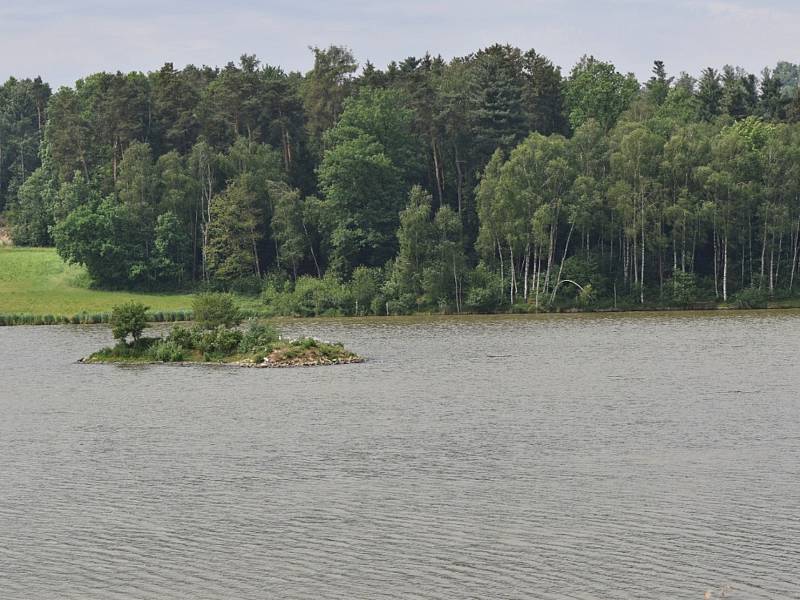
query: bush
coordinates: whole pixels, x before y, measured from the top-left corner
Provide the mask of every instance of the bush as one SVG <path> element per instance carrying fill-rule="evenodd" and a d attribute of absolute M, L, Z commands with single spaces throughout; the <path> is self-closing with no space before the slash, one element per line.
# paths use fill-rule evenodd
<path fill-rule="evenodd" d="M 577 255 L 573 255 L 565 260 L 563 270 L 561 276 L 561 280 L 570 280 L 574 281 L 585 288 L 589 283 L 596 296 L 606 296 L 611 292 L 608 279 L 602 275 L 602 271 L 599 265 L 598 257 L 591 255 L 588 257 Z M 559 296 L 563 295 L 563 299 L 570 299 L 577 290 L 574 286 L 567 285 L 559 288 Z M 577 303 L 581 302 L 579 295 Z"/>
<path fill-rule="evenodd" d="M 326 275 L 322 279 L 311 277 L 300 277 L 295 285 L 294 295 L 298 312 L 303 316 L 337 316 L 343 314 L 353 314 L 354 301 L 350 292 L 337 278 L 331 275 Z"/>
<path fill-rule="evenodd" d="M 354 270 L 350 284 L 350 292 L 357 308 L 355 311 L 358 314 L 366 314 L 367 311 L 372 309 L 372 303 L 379 293 L 383 278 L 381 269 L 359 266 Z"/>
<path fill-rule="evenodd" d="M 304 350 L 308 350 L 309 349 L 318 347 L 319 345 L 318 341 L 313 338 L 307 337 L 301 339 L 297 341 L 297 345 Z"/>
<path fill-rule="evenodd" d="M 251 275 L 234 280 L 229 287 L 230 291 L 247 296 L 258 296 L 261 292 L 263 284 L 263 280 L 259 276 Z"/>
<path fill-rule="evenodd" d="M 688 306 L 694 303 L 697 298 L 697 283 L 696 278 L 693 273 L 688 273 L 680 269 L 673 271 L 672 277 L 666 284 L 667 290 L 669 291 L 671 303 L 677 306 Z"/>
<path fill-rule="evenodd" d="M 578 305 L 582 307 L 586 307 L 590 306 L 595 303 L 597 294 L 591 283 L 587 283 L 579 292 L 577 300 Z"/>
<path fill-rule="evenodd" d="M 239 351 L 242 353 L 251 353 L 256 351 L 267 352 L 268 347 L 271 351 L 271 347 L 279 338 L 278 331 L 271 325 L 255 321 L 250 324 L 248 329 L 243 335 L 239 345 Z"/>
<path fill-rule="evenodd" d="M 504 302 L 504 295 L 499 274 L 496 273 L 487 268 L 485 264 L 481 263 L 469 274 L 468 281 L 468 289 L 464 303 L 466 308 L 472 311 L 479 312 L 490 312 L 497 309 Z"/>
<path fill-rule="evenodd" d="M 196 333 L 182 326 L 176 325 L 171 330 L 167 338 L 168 341 L 173 343 L 185 350 L 192 350 L 195 346 Z"/>
<path fill-rule="evenodd" d="M 752 287 L 741 290 L 731 297 L 731 303 L 735 308 L 742 309 L 746 309 L 767 308 L 768 298 L 767 294 L 764 290 Z"/>
<path fill-rule="evenodd" d="M 232 294 L 224 293 L 216 293 L 212 292 L 196 295 L 193 300 L 193 308 L 194 320 L 202 329 L 211 330 L 221 326 L 228 327 L 234 327 L 240 324 L 242 320 L 242 315 Z"/>
<path fill-rule="evenodd" d="M 184 348 L 174 341 L 168 340 L 161 340 L 150 347 L 147 352 L 147 355 L 154 360 L 161 362 L 181 362 L 184 358 Z"/>
<path fill-rule="evenodd" d="M 199 336 L 195 343 L 197 349 L 210 356 L 230 355 L 237 351 L 244 335 L 236 329 L 230 329 L 220 326 L 215 329 L 202 332 Z"/>
<path fill-rule="evenodd" d="M 388 312 L 392 315 L 405 315 L 412 314 L 417 307 L 416 299 L 413 294 L 403 294 L 398 298 L 392 299 L 388 301 Z"/>
<path fill-rule="evenodd" d="M 295 281 L 293 289 L 289 285 L 281 286 L 268 282 L 261 297 L 266 304 L 268 314 L 305 317 L 310 316 L 336 316 L 354 314 L 354 299 L 351 290 L 332 275 L 328 274 L 323 279 L 310 276 L 301 276 Z"/>
<path fill-rule="evenodd" d="M 134 342 L 138 341 L 143 331 L 147 326 L 147 316 L 146 312 L 149 307 L 137 302 L 129 302 L 113 307 L 111 318 L 112 334 L 114 338 L 122 342 L 126 342 L 128 335 L 133 337 Z"/>

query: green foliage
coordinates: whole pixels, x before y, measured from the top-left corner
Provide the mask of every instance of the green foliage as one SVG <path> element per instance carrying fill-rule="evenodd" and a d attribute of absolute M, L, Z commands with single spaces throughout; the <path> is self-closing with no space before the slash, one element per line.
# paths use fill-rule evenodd
<path fill-rule="evenodd" d="M 731 299 L 732 304 L 735 308 L 742 309 L 760 309 L 767 308 L 768 304 L 768 296 L 765 290 L 754 287 L 750 287 L 737 292 Z"/>
<path fill-rule="evenodd" d="M 313 48 L 314 66 L 308 74 L 286 73 L 247 54 L 221 68 L 165 65 L 155 73 L 94 73 L 53 94 L 43 81 L 10 79 L 0 87 L 0 209 L 16 244 L 54 244 L 70 268 L 29 282 L 22 294 L 0 280 L 0 310 L 18 320 L 46 321 L 103 319 L 110 305 L 128 297 L 86 289 L 209 289 L 256 295 L 266 272 L 292 280 L 268 283 L 262 292 L 270 311 L 286 314 L 392 314 L 417 311 L 519 310 L 583 302 L 572 285 L 553 290 L 565 278 L 592 289 L 598 305 L 618 301 L 685 303 L 683 275 L 694 274 L 699 296 L 725 301 L 752 282 L 773 298 L 777 289 L 794 287 L 796 223 L 800 217 L 800 96 L 796 95 L 797 65 L 782 63 L 756 77 L 733 66 L 672 78 L 659 60 L 644 87 L 610 63 L 584 56 L 564 82 L 559 69 L 539 53 L 499 44 L 447 61 L 434 56 L 410 57 L 381 70 L 368 63 L 362 71 L 346 47 Z M 155 302 L 137 294 L 159 310 L 147 317 L 168 320 L 186 307 L 174 296 Z"/>
<path fill-rule="evenodd" d="M 293 287 L 282 292 L 277 292 L 273 289 L 268 289 L 265 293 L 265 297 L 269 302 L 269 309 L 273 314 L 297 316 L 331 316 L 352 314 L 354 307 L 354 301 L 349 289 L 331 274 L 321 278 L 303 276 L 298 278 Z"/>
<path fill-rule="evenodd" d="M 272 345 L 280 339 L 278 331 L 271 325 L 253 320 L 243 335 L 239 345 L 239 352 L 244 353 L 249 353 L 260 352 L 267 355 L 271 349 Z"/>
<path fill-rule="evenodd" d="M 11 236 L 17 246 L 47 246 L 52 243 L 50 229 L 54 223 L 53 211 L 56 203 L 56 186 L 52 174 L 43 167 L 39 167 L 28 177 L 20 187 L 15 198 L 9 199 L 9 217 L 11 224 Z"/>
<path fill-rule="evenodd" d="M 190 267 L 191 261 L 191 241 L 175 213 L 168 211 L 157 217 L 154 232 L 154 254 L 152 258 L 152 268 L 155 279 L 166 282 L 174 282 L 179 285 L 182 283 Z"/>
<path fill-rule="evenodd" d="M 180 345 L 173 341 L 165 340 L 160 340 L 148 348 L 147 355 L 153 360 L 160 362 L 178 362 L 183 361 L 185 357 L 184 352 L 184 348 Z"/>
<path fill-rule="evenodd" d="M 342 112 L 342 106 L 349 92 L 352 74 L 356 71 L 358 65 L 351 51 L 346 48 L 332 45 L 325 49 L 311 48 L 314 55 L 314 67 L 307 77 L 304 89 L 304 103 L 309 121 L 309 132 L 317 144 L 321 144 L 322 134 L 333 126 Z"/>
<path fill-rule="evenodd" d="M 351 294 L 355 304 L 354 310 L 356 314 L 366 314 L 372 310 L 374 301 L 378 299 L 383 281 L 383 274 L 382 269 L 360 266 L 354 270 L 350 285 Z"/>
<path fill-rule="evenodd" d="M 320 186 L 325 195 L 325 211 L 326 221 L 323 226 L 330 240 L 332 268 L 341 275 L 348 276 L 357 265 L 378 266 L 384 264 L 395 252 L 394 234 L 397 226 L 397 215 L 402 206 L 405 193 L 409 186 L 406 181 L 415 174 L 417 145 L 412 132 L 413 113 L 404 106 L 402 96 L 395 91 L 365 90 L 347 104 L 338 124 L 326 134 L 327 149 L 318 170 Z"/>
<path fill-rule="evenodd" d="M 224 293 L 211 293 L 196 294 L 193 300 L 193 313 L 195 322 L 202 328 L 211 330 L 222 326 L 227 327 L 232 327 L 241 323 L 242 317 L 240 310 L 233 295 Z"/>
<path fill-rule="evenodd" d="M 590 119 L 596 119 L 606 131 L 610 129 L 622 113 L 630 104 L 639 90 L 639 85 L 633 74 L 623 75 L 615 70 L 615 65 L 598 60 L 592 56 L 588 57 L 584 56 L 573 69 L 565 85 L 565 98 L 570 123 L 575 129 Z"/>
<path fill-rule="evenodd" d="M 196 336 L 194 343 L 194 347 L 202 352 L 206 355 L 220 357 L 232 354 L 238 350 L 243 338 L 242 332 L 236 329 L 231 329 L 224 326 L 220 326 L 213 329 L 208 329 Z"/>
<path fill-rule="evenodd" d="M 147 321 L 147 312 L 148 308 L 143 304 L 136 302 L 127 302 L 113 307 L 110 321 L 113 337 L 121 342 L 126 342 L 129 335 L 133 338 L 134 344 L 138 342 L 144 329 L 148 326 Z"/>
<path fill-rule="evenodd" d="M 577 302 L 579 306 L 586 307 L 590 306 L 596 302 L 597 298 L 597 293 L 591 283 L 584 285 L 580 290 L 578 295 Z"/>
<path fill-rule="evenodd" d="M 284 184 L 273 184 L 270 189 L 270 195 L 273 199 L 274 205 L 271 226 L 278 248 L 277 262 L 291 272 L 293 278 L 297 278 L 298 270 L 310 247 L 304 215 L 304 203 L 298 190 L 292 189 Z"/>
<path fill-rule="evenodd" d="M 416 185 L 411 191 L 408 207 L 400 214 L 400 227 L 397 234 L 400 245 L 400 251 L 393 265 L 392 273 L 386 289 L 390 296 L 397 298 L 413 298 L 417 305 L 435 305 L 445 310 L 452 306 L 455 311 L 460 311 L 462 299 L 462 286 L 466 269 L 466 258 L 464 253 L 462 222 L 449 206 L 441 207 L 434 216 L 431 209 L 432 197 Z"/>
<path fill-rule="evenodd" d="M 481 263 L 469 274 L 468 291 L 465 300 L 465 305 L 468 310 L 476 312 L 492 312 L 502 307 L 504 302 L 504 292 L 499 273 L 488 268 L 486 264 Z"/>
<path fill-rule="evenodd" d="M 252 180 L 248 176 L 231 181 L 224 192 L 215 197 L 211 204 L 208 231 L 208 244 L 206 252 L 206 266 L 209 276 L 219 281 L 228 283 L 259 272 L 258 258 L 255 250 L 262 235 L 258 228 L 260 213 L 256 200 L 257 196 L 252 187 Z"/>
<path fill-rule="evenodd" d="M 673 272 L 671 279 L 666 282 L 666 288 L 670 296 L 670 300 L 673 305 L 686 307 L 692 305 L 697 299 L 698 293 L 696 277 L 694 274 L 685 272 L 679 268 Z"/>
<path fill-rule="evenodd" d="M 146 252 L 146 230 L 135 214 L 109 196 L 103 200 L 95 207 L 84 205 L 74 210 L 54 227 L 53 236 L 58 253 L 66 262 L 84 265 L 94 281 L 103 285 L 120 287 L 145 283 L 148 278 L 148 268 Z"/>
<path fill-rule="evenodd" d="M 592 297 L 607 296 L 609 291 L 609 284 L 608 279 L 604 276 L 600 267 L 598 257 L 594 255 L 587 256 L 575 255 L 565 259 L 562 274 L 562 280 L 566 279 L 574 281 L 583 287 L 591 286 L 592 291 L 591 293 Z M 572 294 L 574 290 L 565 293 Z"/>
<path fill-rule="evenodd" d="M 186 351 L 189 351 L 195 348 L 196 340 L 200 334 L 200 330 L 194 330 L 194 331 L 182 326 L 176 325 L 170 331 L 166 339 L 170 343 Z"/>
<path fill-rule="evenodd" d="M 28 190 L 25 200 L 17 201 L 15 196 L 29 176 L 36 171 L 40 163 L 40 142 L 45 124 L 46 109 L 51 93 L 50 86 L 39 77 L 20 80 L 12 77 L 0 86 L 0 214 L 4 211 L 8 205 L 28 204 L 32 199 Z M 36 220 L 37 215 L 31 206 L 26 206 L 24 210 L 26 217 Z M 35 226 L 33 231 L 25 232 L 25 235 L 42 235 L 42 230 Z M 30 243 L 31 238 L 24 240 Z"/>

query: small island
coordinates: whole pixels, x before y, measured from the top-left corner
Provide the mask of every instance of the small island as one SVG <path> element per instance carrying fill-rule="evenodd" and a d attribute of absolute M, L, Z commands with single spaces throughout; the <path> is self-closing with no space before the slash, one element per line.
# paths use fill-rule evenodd
<path fill-rule="evenodd" d="M 152 363 L 200 364 L 225 364 L 235 366 L 268 368 L 346 364 L 363 362 L 363 358 L 344 348 L 343 344 L 320 341 L 314 338 L 284 339 L 272 325 L 252 319 L 245 329 L 241 327 L 242 317 L 231 294 L 207 293 L 196 296 L 193 303 L 194 327 L 175 325 L 165 337 L 142 337 L 147 325 L 147 307 L 140 303 L 131 302 L 113 307 L 111 321 L 112 333 L 117 342 L 116 346 L 104 348 L 79 361 L 85 363 L 147 364 Z"/>

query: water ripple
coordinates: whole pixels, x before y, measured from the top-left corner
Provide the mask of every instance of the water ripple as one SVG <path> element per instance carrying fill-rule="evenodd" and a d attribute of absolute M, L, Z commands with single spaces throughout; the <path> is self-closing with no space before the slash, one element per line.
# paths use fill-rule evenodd
<path fill-rule="evenodd" d="M 288 322 L 286 329 L 340 340 L 372 360 L 340 368 L 258 372 L 252 370 L 84 367 L 73 360 L 109 340 L 104 327 L 1 328 L 0 340 L 0 599 L 341 598 L 509 599 L 702 598 L 705 591 L 732 585 L 731 598 L 800 598 L 800 402 L 796 364 L 800 319 L 795 313 L 728 315 L 676 315 L 448 318 Z"/>

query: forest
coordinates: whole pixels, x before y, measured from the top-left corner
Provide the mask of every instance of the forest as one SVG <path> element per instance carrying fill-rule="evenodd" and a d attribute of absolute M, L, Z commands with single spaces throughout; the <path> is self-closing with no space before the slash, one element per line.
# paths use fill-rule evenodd
<path fill-rule="evenodd" d="M 16 246 L 54 246 L 65 261 L 83 265 L 98 288 L 136 290 L 225 290 L 257 296 L 276 314 L 403 314 L 418 311 L 473 312 L 545 310 L 557 307 L 696 305 L 704 302 L 755 305 L 794 295 L 800 246 L 800 66 L 783 61 L 756 76 L 732 66 L 670 76 L 663 62 L 655 60 L 651 78 L 642 82 L 594 56 L 583 56 L 567 74 L 536 51 L 497 45 L 449 61 L 428 55 L 379 67 L 359 63 L 346 47 L 312 48 L 313 68 L 307 73 L 287 72 L 247 54 L 221 68 L 165 65 L 156 72 L 94 73 L 54 92 L 43 79 L 10 79 L 0 87 L 0 211 Z"/>

